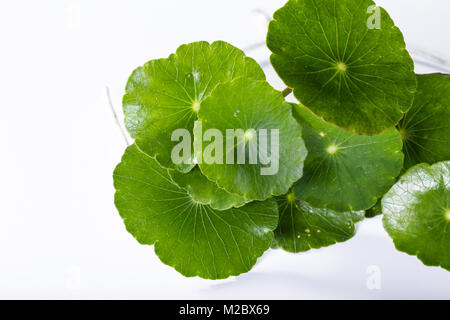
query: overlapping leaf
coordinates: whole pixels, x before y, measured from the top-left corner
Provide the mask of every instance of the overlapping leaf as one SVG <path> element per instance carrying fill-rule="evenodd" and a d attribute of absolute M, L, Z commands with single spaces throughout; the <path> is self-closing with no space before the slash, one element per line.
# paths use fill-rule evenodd
<path fill-rule="evenodd" d="M 302 176 L 303 162 L 307 153 L 302 137 L 302 131 L 300 126 L 292 116 L 291 106 L 283 98 L 281 94 L 264 81 L 257 81 L 250 79 L 242 78 L 218 86 L 209 98 L 204 101 L 198 115 L 203 130 L 195 130 L 195 141 L 194 145 L 197 159 L 204 159 L 199 165 L 203 174 L 229 192 L 243 196 L 247 200 L 264 200 L 273 195 L 280 195 L 286 193 L 292 185 L 296 181 Z M 212 144 L 208 142 L 199 143 L 200 140 L 204 140 L 206 132 L 210 130 L 217 130 L 224 135 L 219 139 L 223 147 L 214 148 L 214 152 L 208 152 Z M 235 138 L 225 133 L 231 130 L 239 130 L 243 133 Z M 214 155 L 214 161 L 207 161 L 205 156 L 210 153 Z M 244 156 L 241 162 L 238 158 L 240 150 Z M 251 162 L 253 152 L 255 161 Z M 217 136 L 213 142 L 218 141 Z M 227 145 L 228 140 L 232 142 Z"/>
<path fill-rule="evenodd" d="M 287 251 L 295 253 L 302 252 L 332 245 L 339 242 L 343 242 L 349 240 L 355 234 L 355 223 L 364 219 L 364 211 L 352 212 L 338 212 L 328 209 L 315 208 L 303 201 L 298 201 L 293 193 L 288 193 L 287 195 L 276 198 L 279 210 L 280 218 L 279 226 L 275 231 L 275 244 L 279 247 Z"/>
<path fill-rule="evenodd" d="M 278 217 L 275 201 L 253 202 L 238 209 L 219 211 L 195 201 L 185 189 L 181 188 L 171 180 L 168 170 L 161 168 L 157 162 L 139 150 L 133 145 L 127 149 L 120 163 L 114 171 L 115 203 L 128 231 L 142 244 L 155 244 L 155 250 L 161 261 L 173 267 L 185 276 L 198 276 L 210 279 L 224 278 L 249 271 L 260 255 L 270 247 L 273 240 L 273 230 L 277 227 Z"/>
<path fill-rule="evenodd" d="M 290 252 L 301 252 L 349 240 L 355 234 L 355 224 L 363 219 L 384 213 L 383 224 L 399 250 L 419 257 L 425 264 L 450 269 L 450 161 L 432 165 L 420 164 L 410 169 L 391 189 L 401 170 L 422 162 L 432 163 L 450 159 L 450 76 L 441 74 L 416 76 L 401 33 L 386 12 L 369 0 L 291 0 L 276 12 L 269 28 L 267 43 L 272 52 L 271 61 L 277 72 L 303 105 L 290 105 L 266 82 L 263 70 L 240 50 L 224 42 L 197 42 L 181 46 L 170 58 L 153 60 L 136 69 L 129 79 L 123 101 L 126 126 L 136 144 L 127 148 L 121 162 L 114 171 L 115 203 L 128 231 L 142 244 L 155 245 L 155 251 L 161 260 L 186 276 L 220 279 L 249 271 L 265 250 L 274 245 Z M 174 161 L 173 153 L 182 138 L 176 129 L 186 129 L 190 139 L 182 163 Z M 390 187 L 382 202 L 378 201 Z M 404 167 L 402 148 L 406 155 Z"/>
<path fill-rule="evenodd" d="M 416 86 L 413 62 L 405 48 L 403 36 L 384 9 L 375 6 L 374 2 L 370 0 L 291 0 L 282 8 L 276 12 L 269 28 L 267 43 L 272 52 L 271 61 L 278 74 L 288 86 L 294 89 L 294 94 L 300 102 L 325 119 L 351 131 L 363 134 L 375 134 L 397 124 L 404 114 L 411 106 Z"/>
<path fill-rule="evenodd" d="M 308 109 L 299 105 L 293 105 L 294 115 L 303 127 L 305 143 L 308 150 L 308 156 L 305 162 L 303 176 L 294 186 L 295 193 L 298 198 L 307 202 L 316 207 L 323 208 L 328 208 L 339 212 L 365 210 L 371 208 L 384 193 L 394 184 L 403 164 L 402 143 L 401 137 L 397 130 L 393 128 L 374 136 L 361 136 L 339 128 L 317 117 Z"/>
<path fill-rule="evenodd" d="M 162 166 L 187 172 L 194 167 L 193 150 L 186 157 L 184 162 L 175 164 L 171 157 L 173 147 L 179 143 L 176 136 L 172 142 L 172 135 L 176 129 L 188 129 L 192 137 L 192 129 L 202 103 L 219 83 L 225 82 L 241 77 L 248 77 L 258 79 L 265 79 L 263 71 L 255 61 L 245 56 L 242 51 L 224 42 L 219 41 L 212 44 L 205 42 L 197 42 L 179 47 L 176 53 L 165 59 L 152 60 L 135 70 L 129 78 L 123 100 L 126 127 L 140 149 L 157 160 Z"/>
<path fill-rule="evenodd" d="M 195 202 L 205 205 L 209 205 L 212 209 L 223 210 L 229 209 L 233 207 L 237 208 L 243 206 L 246 202 L 244 198 L 236 194 L 230 193 L 218 187 L 214 182 L 210 181 L 203 175 L 198 167 L 197 167 L 188 173 L 183 173 L 176 171 L 169 172 L 174 182 L 187 191 L 188 193 Z"/>
<path fill-rule="evenodd" d="M 431 164 L 450 159 L 450 75 L 442 74 L 430 74 L 426 75 L 417 75 L 418 87 L 413 105 L 407 113 L 398 126 L 404 141 L 405 165 L 405 169 L 423 162 Z"/>
<path fill-rule="evenodd" d="M 393 239 L 395 245 L 398 250 L 418 257 L 425 265 L 434 266 L 440 266 L 450 271 L 450 161 L 438 163 L 432 166 L 425 164 L 420 164 L 410 168 L 384 197 L 382 201 L 384 227 Z"/>

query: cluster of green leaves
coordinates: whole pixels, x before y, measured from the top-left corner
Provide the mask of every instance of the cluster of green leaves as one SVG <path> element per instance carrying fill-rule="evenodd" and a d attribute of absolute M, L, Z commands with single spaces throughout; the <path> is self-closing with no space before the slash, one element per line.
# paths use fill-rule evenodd
<path fill-rule="evenodd" d="M 324 247 L 348 240 L 355 234 L 355 225 L 365 218 L 384 213 L 384 225 L 399 251 L 416 255 L 426 264 L 450 269 L 450 117 L 450 76 L 441 74 L 415 75 L 413 62 L 405 48 L 404 38 L 385 10 L 378 8 L 379 28 L 369 28 L 367 8 L 375 8 L 372 0 L 291 0 L 277 11 L 269 27 L 267 44 L 272 53 L 271 62 L 280 77 L 292 90 L 300 104 L 288 104 L 282 94 L 269 85 L 260 66 L 240 50 L 224 42 L 199 42 L 183 45 L 167 59 L 152 60 L 133 72 L 127 84 L 123 104 L 126 126 L 135 143 L 127 148 L 121 162 L 114 171 L 115 203 L 128 231 L 142 244 L 153 245 L 161 261 L 173 267 L 183 275 L 219 279 L 248 272 L 267 249 L 278 247 L 289 252 L 301 252 Z M 268 165 L 243 163 L 212 163 L 197 160 L 213 145 L 199 143 L 206 129 L 216 129 L 224 133 L 228 129 L 279 130 L 278 156 L 279 168 L 274 175 L 261 175 L 260 170 Z M 187 160 L 180 164 L 172 161 L 172 153 L 178 142 L 173 140 L 172 133 L 179 128 L 188 130 L 193 139 Z M 234 143 L 233 152 L 241 147 L 248 156 L 252 136 Z M 203 128 L 197 131 L 199 120 Z"/>

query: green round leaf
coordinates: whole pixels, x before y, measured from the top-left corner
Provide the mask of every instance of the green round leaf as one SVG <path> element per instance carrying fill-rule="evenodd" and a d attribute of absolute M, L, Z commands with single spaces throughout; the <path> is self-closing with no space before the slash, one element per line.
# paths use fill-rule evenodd
<path fill-rule="evenodd" d="M 218 86 L 210 97 L 204 101 L 198 116 L 203 130 L 194 129 L 196 159 L 204 159 L 199 165 L 204 175 L 227 191 L 243 196 L 246 200 L 264 200 L 273 195 L 285 194 L 290 188 L 302 175 L 303 162 L 307 153 L 302 137 L 302 131 L 300 126 L 292 116 L 291 106 L 284 99 L 280 92 L 273 89 L 267 82 L 242 78 Z M 206 162 L 206 156 L 212 143 L 204 142 L 200 145 L 199 140 L 205 140 L 205 136 L 210 129 L 215 130 L 222 134 L 222 142 L 223 148 L 219 148 L 220 152 L 216 152 L 217 160 Z M 235 139 L 226 133 L 230 131 L 241 130 L 241 135 Z M 244 156 L 239 160 L 239 152 Z M 251 157 L 252 152 L 255 156 Z"/>
<path fill-rule="evenodd" d="M 269 28 L 267 43 L 272 52 L 271 61 L 278 74 L 288 86 L 294 89 L 294 94 L 300 102 L 328 121 L 353 132 L 369 135 L 378 133 L 397 124 L 404 114 L 411 106 L 416 85 L 413 62 L 405 48 L 403 36 L 384 9 L 375 6 L 372 0 L 291 0 L 282 8 L 276 12 Z"/>
<path fill-rule="evenodd" d="M 338 212 L 328 209 L 315 208 L 303 201 L 297 201 L 293 193 L 288 193 L 287 195 L 276 198 L 280 216 L 279 226 L 275 231 L 275 242 L 277 246 L 289 252 L 297 253 L 328 246 L 341 242 L 347 241 L 355 235 L 355 223 L 364 219 L 364 211 L 352 212 Z"/>
<path fill-rule="evenodd" d="M 230 193 L 218 187 L 217 184 L 209 180 L 203 175 L 198 167 L 185 174 L 174 170 L 169 173 L 175 183 L 187 191 L 188 193 L 195 202 L 205 205 L 209 205 L 212 209 L 223 210 L 229 209 L 233 207 L 237 208 L 243 206 L 246 202 L 244 198 L 236 194 Z"/>
<path fill-rule="evenodd" d="M 382 205 L 384 215 L 383 220 L 385 229 L 393 239 L 395 245 L 398 250 L 418 257 L 427 266 L 439 266 L 450 271 L 450 162 L 446 161 L 431 166 L 427 164 L 419 164 L 409 169 L 383 198 Z"/>
<path fill-rule="evenodd" d="M 164 167 L 187 172 L 195 166 L 193 162 L 193 147 L 190 154 L 186 155 L 183 163 L 174 164 L 171 158 L 172 150 L 180 141 L 172 141 L 172 135 L 176 129 L 188 129 L 192 137 L 192 129 L 202 103 L 219 83 L 225 82 L 241 77 L 248 77 L 265 80 L 264 72 L 255 61 L 245 56 L 242 51 L 222 41 L 212 43 L 202 42 L 196 42 L 179 47 L 176 53 L 171 55 L 168 59 L 153 60 L 136 69 L 129 78 L 123 100 L 126 127 L 140 149 L 157 160 Z"/>
<path fill-rule="evenodd" d="M 418 87 L 413 105 L 398 126 L 400 132 L 404 140 L 405 168 L 406 169 L 416 164 L 425 162 L 431 164 L 441 161 L 450 160 L 450 75 L 440 74 L 430 74 L 426 75 L 417 75 Z"/>
<path fill-rule="evenodd" d="M 309 153 L 305 162 L 303 177 L 294 185 L 295 193 L 298 198 L 307 202 L 316 207 L 323 208 L 328 208 L 339 212 L 365 210 L 375 205 L 378 199 L 384 195 L 395 182 L 403 166 L 402 142 L 401 137 L 397 130 L 393 128 L 374 136 L 361 136 L 339 128 L 317 117 L 309 110 L 302 106 L 294 105 L 294 114 L 303 128 L 305 142 Z"/>
<path fill-rule="evenodd" d="M 273 239 L 273 230 L 277 227 L 278 217 L 275 201 L 254 202 L 237 209 L 220 211 L 194 201 L 188 192 L 173 182 L 167 170 L 162 168 L 155 160 L 140 151 L 133 145 L 127 149 L 120 163 L 114 171 L 115 203 L 128 231 L 142 244 L 155 244 L 155 252 L 164 263 L 173 267 L 184 276 L 199 276 L 203 278 L 214 279 L 224 278 L 249 271 L 261 255 L 271 246 Z"/>

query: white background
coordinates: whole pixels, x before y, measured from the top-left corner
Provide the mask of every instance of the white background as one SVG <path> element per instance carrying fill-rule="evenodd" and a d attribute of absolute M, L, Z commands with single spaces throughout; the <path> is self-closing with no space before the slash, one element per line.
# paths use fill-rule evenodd
<path fill-rule="evenodd" d="M 438 268 L 425 267 L 416 258 L 396 251 L 379 218 L 364 221 L 359 227 L 357 236 L 346 243 L 293 256 L 280 250 L 269 250 L 249 274 L 221 281 L 209 281 L 196 278 L 185 278 L 159 261 L 151 246 L 140 246 L 126 230 L 113 204 L 112 171 L 122 155 L 125 145 L 107 104 L 104 86 L 109 86 L 114 105 L 119 110 L 126 80 L 133 69 L 151 59 L 169 56 L 181 44 L 199 40 L 224 40 L 242 48 L 265 40 L 266 26 L 252 10 L 261 9 L 270 15 L 284 4 L 284 0 L 233 0 L 73 1 L 0 1 L 0 143 L 0 298 L 150 298 L 154 299 L 183 298 L 244 298 L 249 299 L 314 298 L 450 298 L 450 273 Z M 402 30 L 409 48 L 420 48 L 445 57 L 449 52 L 450 0 L 381 0 L 377 3 L 385 7 Z M 381 290 L 369 290 L 366 284 L 369 275 L 366 270 L 374 264 L 381 272 Z M 262 63 L 268 59 L 268 50 L 263 48 L 246 52 Z M 267 65 L 265 69 L 271 83 L 278 89 L 284 88 Z M 417 66 L 417 72 L 431 72 L 433 69 Z"/>

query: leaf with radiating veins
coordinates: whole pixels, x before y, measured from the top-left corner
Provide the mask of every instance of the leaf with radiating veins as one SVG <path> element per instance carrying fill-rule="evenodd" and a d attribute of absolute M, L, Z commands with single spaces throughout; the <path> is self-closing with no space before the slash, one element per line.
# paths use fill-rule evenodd
<path fill-rule="evenodd" d="M 450 161 L 437 163 L 431 166 L 427 164 L 419 164 L 409 169 L 383 198 L 382 205 L 384 227 L 393 240 L 397 250 L 416 256 L 427 266 L 439 266 L 450 271 Z"/>
<path fill-rule="evenodd" d="M 149 61 L 145 65 L 134 70 L 128 81 L 123 99 L 123 105 L 126 126 L 136 144 L 142 151 L 155 158 L 163 167 L 188 172 L 195 166 L 193 152 L 193 147 L 183 163 L 175 164 L 172 159 L 172 150 L 180 142 L 171 136 L 178 129 L 187 129 L 193 139 L 192 130 L 199 111 L 203 102 L 211 93 L 217 85 L 241 77 L 246 77 L 261 80 L 265 79 L 264 73 L 258 64 L 253 59 L 246 57 L 242 51 L 223 41 L 218 41 L 211 44 L 204 42 L 197 42 L 180 46 L 175 54 L 166 59 L 160 59 Z"/>
<path fill-rule="evenodd" d="M 287 85 L 293 89 L 295 97 L 315 113 L 326 120 L 350 131 L 367 135 L 377 134 L 397 124 L 412 104 L 416 87 L 413 62 L 405 47 L 403 36 L 384 9 L 376 7 L 372 0 L 291 0 L 274 14 L 274 20 L 270 23 L 267 41 L 267 45 L 272 52 L 271 61 L 278 74 Z M 368 24 L 374 14 L 379 16 L 379 25 Z"/>
<path fill-rule="evenodd" d="M 169 173 L 175 183 L 187 191 L 195 202 L 211 206 L 212 209 L 225 210 L 235 207 L 235 208 L 243 206 L 247 202 L 245 198 L 238 195 L 230 193 L 225 190 L 218 187 L 217 184 L 209 180 L 203 175 L 198 167 L 197 167 L 188 173 L 182 173 L 175 170 L 169 171 Z"/>
<path fill-rule="evenodd" d="M 202 126 L 202 130 L 194 130 L 194 146 L 197 158 L 204 157 L 211 143 L 205 142 L 201 144 L 196 142 L 205 140 L 205 134 L 210 130 L 218 130 L 223 138 L 222 144 L 219 148 L 222 152 L 214 162 L 208 163 L 205 158 L 199 165 L 202 172 L 207 178 L 217 183 L 219 187 L 243 197 L 247 200 L 264 200 L 272 196 L 285 194 L 290 188 L 302 175 L 303 163 L 307 153 L 303 139 L 301 127 L 293 117 L 290 104 L 285 101 L 281 93 L 272 88 L 266 81 L 258 81 L 246 78 L 241 78 L 218 86 L 204 102 L 198 116 Z M 235 138 L 226 132 L 239 130 L 243 133 Z M 243 161 L 239 161 L 238 156 L 240 149 Z M 255 161 L 251 161 L 251 154 L 253 150 Z M 231 143 L 227 147 L 227 139 L 231 137 Z"/>
<path fill-rule="evenodd" d="M 126 151 L 121 162 L 114 171 L 115 203 L 128 231 L 142 244 L 155 244 L 155 251 L 161 261 L 173 267 L 182 274 L 189 277 L 194 276 L 210 279 L 221 279 L 247 272 L 252 268 L 256 261 L 271 245 L 274 237 L 273 232 L 278 222 L 278 214 L 275 201 L 253 202 L 244 206 L 220 211 L 194 200 L 186 189 L 182 188 L 173 181 L 167 170 L 163 168 L 153 159 L 132 145 Z"/>
<path fill-rule="evenodd" d="M 446 160 L 450 160 L 450 75 L 442 74 L 429 74 L 425 75 L 417 75 L 418 87 L 413 105 L 407 113 L 398 126 L 404 142 L 405 164 L 405 170 L 416 164 L 424 162 L 430 164 Z"/>
<path fill-rule="evenodd" d="M 396 129 L 392 128 L 380 134 L 373 136 L 362 136 L 344 130 L 317 117 L 305 107 L 300 105 L 293 105 L 294 115 L 303 128 L 303 135 L 308 151 L 308 155 L 304 167 L 304 175 L 294 186 L 295 193 L 298 198 L 318 208 L 328 208 L 340 212 L 365 210 L 371 208 L 389 189 L 395 183 L 403 165 L 402 141 L 400 135 Z"/>
<path fill-rule="evenodd" d="M 275 231 L 275 245 L 289 252 L 297 253 L 329 246 L 337 243 L 346 241 L 353 237 L 355 233 L 355 224 L 364 219 L 364 211 L 352 212 L 338 212 L 328 209 L 316 208 L 303 201 L 299 201 L 292 192 L 276 198 L 280 216 L 280 221 L 278 227 Z"/>

